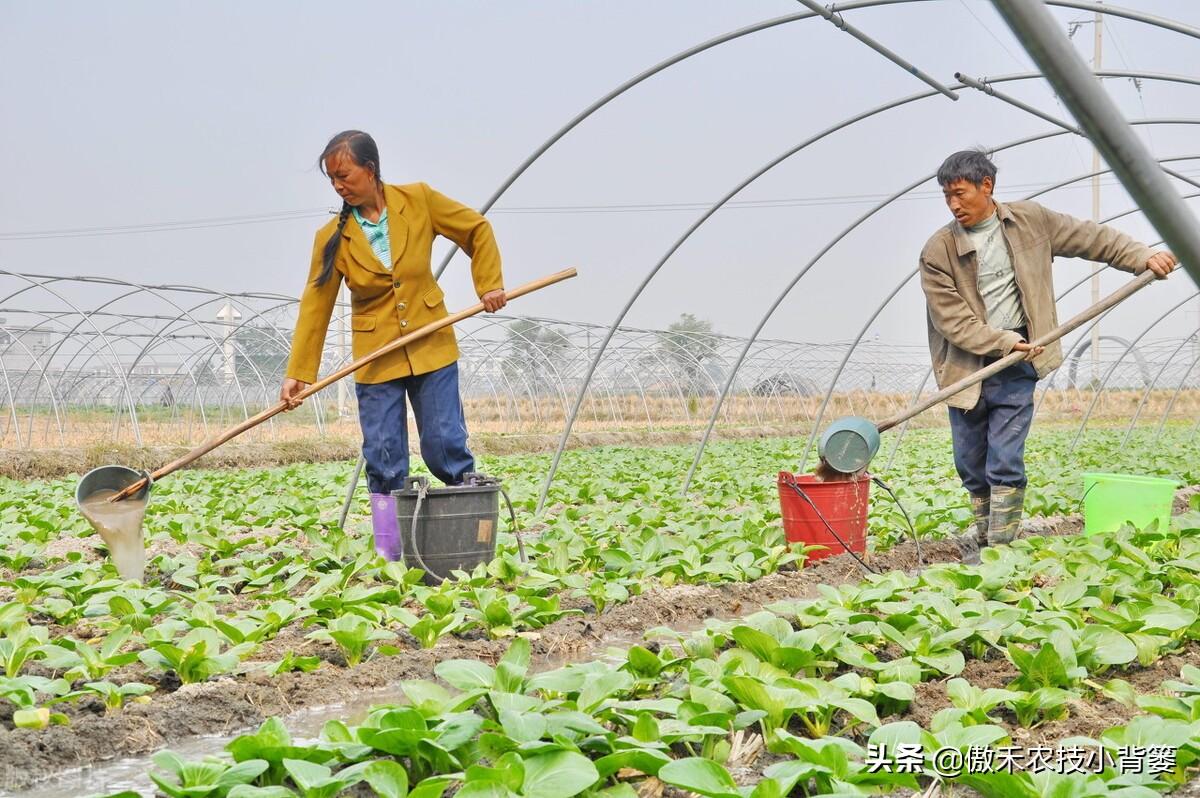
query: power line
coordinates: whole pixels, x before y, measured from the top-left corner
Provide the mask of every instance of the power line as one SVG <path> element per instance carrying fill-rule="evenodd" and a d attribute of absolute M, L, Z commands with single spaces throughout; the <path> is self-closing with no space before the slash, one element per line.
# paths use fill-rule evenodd
<path fill-rule="evenodd" d="M 75 228 L 0 233 L 0 241 L 41 240 L 151 233 L 269 223 L 330 216 L 335 212 L 331 209 L 314 208 L 259 214 L 103 227 Z M 682 202 L 517 206 L 494 208 L 489 211 L 489 216 L 511 214 L 595 214 L 673 212 L 705 210 L 713 206 L 711 201 Z M 877 203 L 892 195 L 885 193 L 830 195 L 757 200 L 736 200 L 725 203 L 724 208 L 746 210 L 801 207 L 823 207 Z M 942 198 L 939 189 L 908 192 L 900 201 L 923 201 Z M 1045 182 L 1000 185 L 1003 190 L 1037 190 L 1054 184 Z M 1120 182 L 1111 177 L 1100 180 L 1102 185 L 1115 186 Z M 1059 190 L 1089 188 L 1084 183 L 1059 188 Z M 1200 176 L 1200 169 L 1179 172 L 1189 176 Z"/>
<path fill-rule="evenodd" d="M 1113 43 L 1120 57 L 1128 70 L 1134 70 L 1135 68 L 1132 63 L 1127 57 L 1117 35 L 1116 26 L 1106 21 L 1104 28 L 1108 32 Z M 1148 114 L 1144 100 L 1142 88 L 1142 81 L 1138 78 L 1129 78 L 1134 86 L 1142 111 L 1144 115 Z M 1148 127 L 1145 132 L 1148 140 L 1153 148 L 1153 139 L 1152 132 Z"/>
<path fill-rule="evenodd" d="M 967 0 L 958 0 L 964 9 L 978 22 L 998 45 L 1023 69 L 1032 68 L 1035 72 L 1040 71 L 1032 61 L 1022 61 L 1005 43 L 989 24 L 972 10 Z M 1086 168 L 1086 162 L 1079 148 L 1079 143 L 1076 137 L 1071 137 L 1070 141 L 1082 168 Z M 1066 115 L 1067 111 L 1057 94 L 1052 92 L 1051 96 L 1062 114 Z"/>
<path fill-rule="evenodd" d="M 1028 68 L 1029 64 L 1021 61 L 996 33 L 992 29 L 988 24 L 973 11 L 965 0 L 959 0 L 964 9 L 971 15 L 1000 46 L 1021 68 Z"/>
<path fill-rule="evenodd" d="M 681 202 L 673 203 L 604 204 L 537 206 L 494 208 L 489 211 L 489 215 L 507 214 L 605 213 L 660 212 L 703 210 L 711 207 L 712 202 Z M 891 196 L 887 193 L 851 194 L 760 200 L 732 201 L 722 207 L 734 209 L 759 209 L 824 206 L 877 203 Z M 908 192 L 900 201 L 919 201 L 943 198 L 940 189 Z M 1055 184 L 1044 182 L 1017 184 L 1001 184 L 1003 190 L 1035 190 Z M 1116 186 L 1121 184 L 1115 178 L 1109 177 L 1101 180 L 1102 185 Z M 1058 189 L 1089 189 L 1089 184 L 1078 184 Z M 1200 175 L 1200 171 L 1180 171 L 1185 175 Z"/>
<path fill-rule="evenodd" d="M 0 240 L 33 240 L 43 238 L 63 238 L 86 237 L 172 231 L 276 222 L 330 215 L 335 211 L 323 208 L 285 211 L 238 216 L 202 218 L 198 219 L 113 226 L 58 229 L 0 233 Z"/>

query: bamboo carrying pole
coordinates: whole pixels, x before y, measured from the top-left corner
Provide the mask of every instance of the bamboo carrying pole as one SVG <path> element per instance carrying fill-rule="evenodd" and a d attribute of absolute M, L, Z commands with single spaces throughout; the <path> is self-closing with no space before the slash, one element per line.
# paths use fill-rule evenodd
<path fill-rule="evenodd" d="M 966 377 L 876 425 L 879 432 L 883 432 L 914 417 L 965 389 L 1023 360 L 1026 352 L 1015 351 L 984 368 Z M 1139 276 L 1098 303 L 1085 310 L 1057 328 L 1030 343 L 1034 346 L 1044 346 L 1054 342 L 1123 301 L 1155 280 L 1157 275 L 1147 269 Z"/>
<path fill-rule="evenodd" d="M 299 402 L 358 370 L 376 359 L 451 325 L 482 312 L 485 308 L 481 302 L 429 324 L 397 339 L 335 372 L 313 383 L 295 395 L 292 402 Z M 185 466 L 244 432 L 260 424 L 288 408 L 289 403 L 282 400 L 279 403 L 236 425 L 203 443 L 178 459 L 161 467 L 150 475 L 150 481 L 155 481 Z M 576 276 L 578 272 L 573 268 L 568 268 L 505 292 L 506 299 L 511 300 L 548 286 Z M 143 478 L 110 497 L 109 501 L 121 500 L 137 492 L 146 484 L 147 480 Z"/>

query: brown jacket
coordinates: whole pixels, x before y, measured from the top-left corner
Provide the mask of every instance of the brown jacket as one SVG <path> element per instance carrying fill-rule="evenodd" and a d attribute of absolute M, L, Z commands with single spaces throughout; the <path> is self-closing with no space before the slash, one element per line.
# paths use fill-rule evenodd
<path fill-rule="evenodd" d="M 308 277 L 302 297 L 286 376 L 308 383 L 316 381 L 328 326 L 342 279 L 350 286 L 353 358 L 358 359 L 405 334 L 448 315 L 443 294 L 431 271 L 431 247 L 436 234 L 450 239 L 471 257 L 473 283 L 478 296 L 503 287 L 500 256 L 489 222 L 476 211 L 441 194 L 424 183 L 384 186 L 392 270 L 385 269 L 373 252 L 360 226 L 351 218 L 345 223 L 332 277 L 321 287 L 314 283 L 321 270 L 323 248 L 338 226 L 336 217 L 317 231 Z M 458 351 L 454 331 L 449 326 L 369 364 L 355 373 L 357 382 L 370 384 L 433 371 L 457 361 Z"/>
<path fill-rule="evenodd" d="M 928 337 L 934 373 L 941 389 L 986 366 L 985 358 L 1005 356 L 1022 340 L 1018 333 L 991 328 L 986 321 L 986 310 L 977 286 L 977 264 L 974 247 L 961 224 L 955 221 L 937 231 L 927 242 L 920 256 L 920 275 L 927 302 Z M 1061 214 L 1030 201 L 996 204 L 1032 341 L 1058 327 L 1051 267 L 1054 256 L 1078 257 L 1107 263 L 1115 268 L 1136 273 L 1144 270 L 1153 250 L 1112 228 Z M 1059 341 L 1054 343 L 1033 361 L 1040 379 L 1059 366 L 1064 358 Z M 981 397 L 979 383 L 946 400 L 949 406 L 972 409 Z"/>

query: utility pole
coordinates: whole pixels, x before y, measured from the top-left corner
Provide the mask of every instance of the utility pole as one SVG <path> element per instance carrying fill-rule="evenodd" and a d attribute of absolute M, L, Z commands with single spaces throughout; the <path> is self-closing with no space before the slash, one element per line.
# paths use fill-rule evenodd
<path fill-rule="evenodd" d="M 216 318 L 221 323 L 223 339 L 223 377 L 226 384 L 232 383 L 236 378 L 236 350 L 234 336 L 236 329 L 236 323 L 243 317 L 231 302 L 227 302 L 218 312 Z"/>
<path fill-rule="evenodd" d="M 1100 223 L 1100 178 L 1099 174 L 1101 162 L 1099 150 L 1093 144 L 1092 211 L 1093 221 Z M 1094 30 L 1093 71 L 1098 73 L 1102 67 L 1102 41 L 1103 21 L 1102 16 L 1098 10 L 1094 16 L 1093 26 Z M 1091 335 L 1092 371 L 1092 381 L 1095 382 L 1100 376 L 1100 327 L 1098 321 L 1093 326 Z M 1100 279 L 1101 266 L 1097 263 L 1092 262 L 1091 301 L 1093 306 L 1099 303 L 1101 298 Z"/>

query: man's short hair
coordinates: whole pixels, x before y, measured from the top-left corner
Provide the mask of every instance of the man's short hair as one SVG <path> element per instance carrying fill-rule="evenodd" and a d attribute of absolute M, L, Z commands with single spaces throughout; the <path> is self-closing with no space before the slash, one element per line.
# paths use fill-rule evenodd
<path fill-rule="evenodd" d="M 983 150 L 962 150 L 949 156 L 937 171 L 936 179 L 940 186 L 944 187 L 958 180 L 965 180 L 977 186 L 981 185 L 984 178 L 991 178 L 994 184 L 997 172 L 997 168 Z"/>

